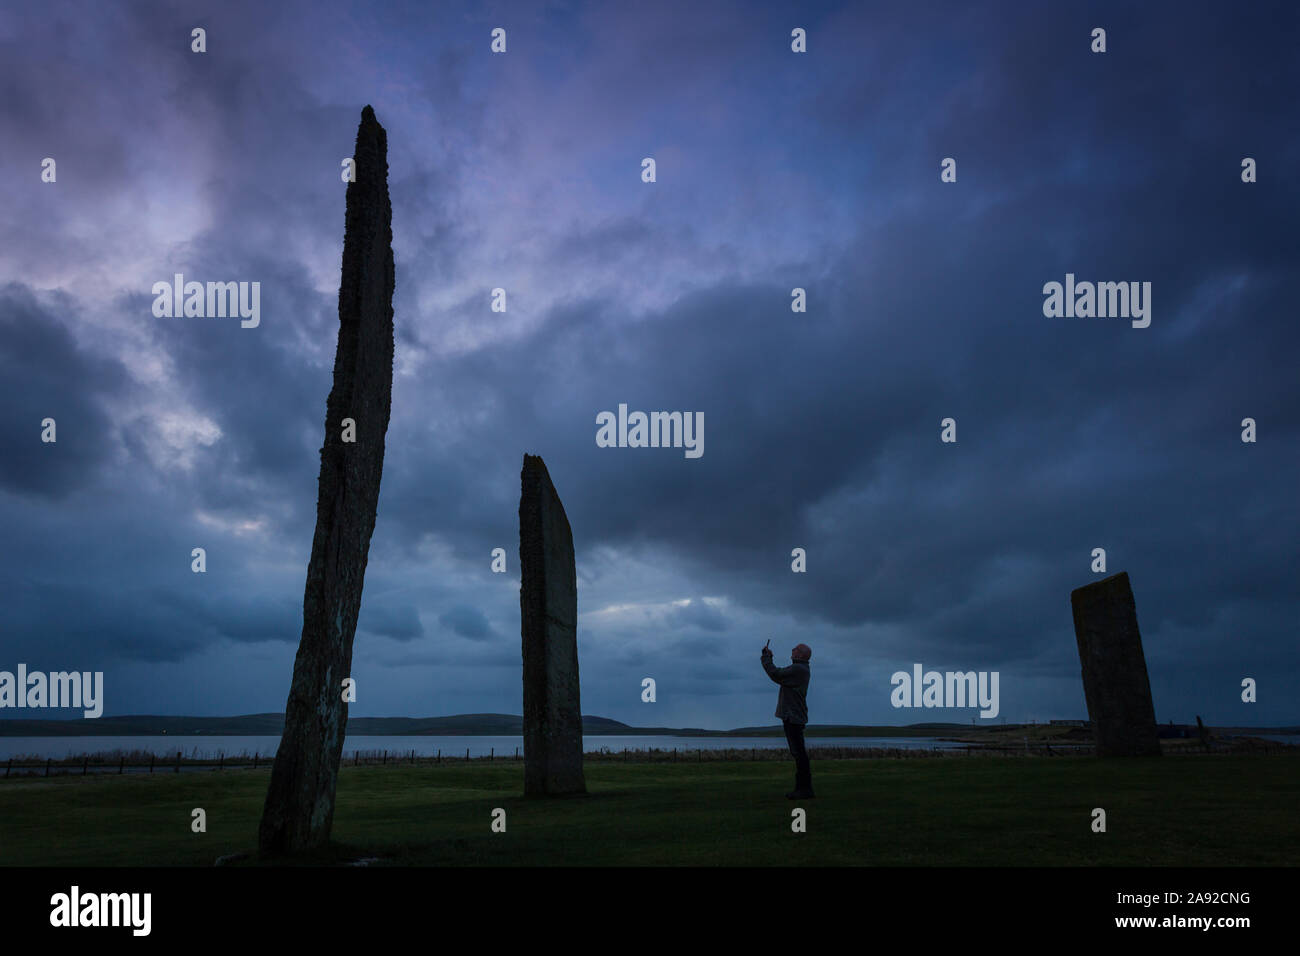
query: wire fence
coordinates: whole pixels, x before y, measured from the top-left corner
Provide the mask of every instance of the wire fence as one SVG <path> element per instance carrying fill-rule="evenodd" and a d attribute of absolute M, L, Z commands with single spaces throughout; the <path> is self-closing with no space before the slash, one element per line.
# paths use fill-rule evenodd
<path fill-rule="evenodd" d="M 195 745 L 187 756 L 183 750 L 163 755 L 144 750 L 116 750 L 77 754 L 54 758 L 34 754 L 10 756 L 4 764 L 3 777 L 144 773 L 174 773 L 199 771 L 270 770 L 275 754 L 243 751 L 237 754 L 203 752 Z M 1063 743 L 1025 738 L 1022 742 L 987 743 L 924 747 L 819 746 L 810 742 L 807 748 L 811 760 L 924 759 L 1093 756 L 1094 745 L 1076 742 Z M 790 761 L 790 753 L 783 747 L 711 748 L 624 748 L 617 750 L 602 748 L 584 752 L 584 762 L 689 763 L 762 761 Z M 421 754 L 417 750 L 359 749 L 343 754 L 343 767 L 426 767 L 475 763 L 522 762 L 522 748 L 498 755 L 492 747 L 487 755 L 474 755 L 468 746 L 463 752 L 438 750 L 435 754 Z M 1253 753 L 1300 756 L 1300 746 L 1248 737 L 1203 741 L 1178 739 L 1162 741 L 1162 753 L 1171 756 Z"/>

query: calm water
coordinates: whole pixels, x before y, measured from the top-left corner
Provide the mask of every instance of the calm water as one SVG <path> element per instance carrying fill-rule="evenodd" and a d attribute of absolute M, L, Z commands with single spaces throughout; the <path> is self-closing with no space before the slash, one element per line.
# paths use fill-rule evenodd
<path fill-rule="evenodd" d="M 74 754 L 138 750 L 173 758 L 178 750 L 187 758 L 249 755 L 272 756 L 279 744 L 279 736 L 162 736 L 0 737 L 0 760 L 25 754 L 57 759 Z M 440 750 L 444 756 L 464 756 L 468 748 L 471 757 L 485 757 L 494 751 L 497 757 L 513 757 L 517 747 L 522 752 L 521 736 L 349 736 L 345 738 L 344 755 L 349 756 L 359 750 L 409 755 L 413 749 L 418 756 L 435 756 Z M 786 748 L 785 737 L 689 737 L 635 736 L 585 736 L 584 751 L 591 752 L 657 748 L 686 750 L 740 748 Z M 809 746 L 891 747 L 913 749 L 945 748 L 962 746 L 928 737 L 869 738 L 857 737 L 811 737 L 806 739 Z"/>

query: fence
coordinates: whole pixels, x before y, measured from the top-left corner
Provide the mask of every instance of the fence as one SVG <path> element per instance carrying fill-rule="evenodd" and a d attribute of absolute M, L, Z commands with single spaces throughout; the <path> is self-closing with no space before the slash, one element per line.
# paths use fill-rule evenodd
<path fill-rule="evenodd" d="M 181 750 L 161 757 L 151 752 L 108 752 L 79 754 L 57 759 L 31 755 L 8 758 L 3 776 L 36 774 L 41 776 L 172 772 L 208 770 L 213 771 L 270 769 L 274 754 L 199 754 L 196 747 L 187 758 Z M 584 752 L 584 761 L 595 763 L 612 762 L 691 762 L 789 761 L 790 757 L 785 747 L 753 748 L 626 748 L 616 751 L 606 748 Z M 481 762 L 522 762 L 521 748 L 516 747 L 513 754 L 496 755 L 493 747 L 487 755 L 473 756 L 470 748 L 451 754 L 438 750 L 434 755 L 421 755 L 415 750 L 359 749 L 343 755 L 342 766 L 423 767 Z M 812 744 L 807 748 L 811 759 L 927 758 L 988 752 L 975 749 L 935 748 L 818 747 Z"/>
<path fill-rule="evenodd" d="M 200 754 L 195 747 L 188 758 L 181 751 L 161 757 L 148 751 L 84 753 L 57 759 L 23 754 L 6 760 L 3 777 L 17 775 L 36 776 L 174 772 L 208 770 L 213 771 L 270 769 L 275 754 Z M 898 759 L 1093 756 L 1094 746 L 1025 740 L 1020 744 L 972 744 L 943 748 L 816 746 L 811 740 L 807 749 L 811 760 L 859 759 Z M 790 761 L 789 753 L 784 747 L 748 748 L 602 749 L 584 752 L 584 762 L 693 762 Z M 421 755 L 416 751 L 357 750 L 343 756 L 343 766 L 424 767 L 482 762 L 522 762 L 522 753 L 517 746 L 513 755 L 496 756 L 493 747 L 486 756 L 472 756 L 468 746 L 464 753 Z M 1300 755 L 1300 747 L 1254 738 L 1211 742 L 1209 754 L 1255 753 Z M 1164 740 L 1162 751 L 1167 756 L 1195 755 L 1207 752 L 1196 740 Z"/>

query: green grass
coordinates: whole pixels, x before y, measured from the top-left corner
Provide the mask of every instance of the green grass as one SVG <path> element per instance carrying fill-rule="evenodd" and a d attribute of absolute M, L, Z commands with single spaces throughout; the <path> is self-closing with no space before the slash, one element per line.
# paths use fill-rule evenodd
<path fill-rule="evenodd" d="M 297 862 L 331 863 L 371 856 L 393 865 L 1294 865 L 1300 840 L 1300 761 L 1292 757 L 1236 755 L 1129 760 L 972 758 L 813 761 L 817 800 L 787 802 L 793 764 L 768 762 L 662 763 L 588 762 L 588 797 L 524 801 L 521 764 L 478 762 L 429 767 L 343 767 L 330 849 Z M 253 849 L 269 776 L 266 770 L 174 774 L 0 779 L 0 865 L 211 865 L 218 856 Z M 507 833 L 490 832 L 491 811 L 500 806 L 507 812 Z M 793 806 L 807 809 L 807 833 L 790 832 Z M 207 833 L 191 833 L 191 809 L 207 810 Z M 1091 832 L 1092 808 L 1106 809 L 1108 833 Z"/>

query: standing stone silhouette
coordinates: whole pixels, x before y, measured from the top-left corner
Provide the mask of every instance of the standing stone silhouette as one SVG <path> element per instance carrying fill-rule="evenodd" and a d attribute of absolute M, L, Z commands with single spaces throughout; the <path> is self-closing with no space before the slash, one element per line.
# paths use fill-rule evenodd
<path fill-rule="evenodd" d="M 576 572 L 571 527 L 542 458 L 525 454 L 521 474 L 521 496 L 519 508 L 521 581 L 520 598 L 523 669 L 523 736 L 525 767 L 525 797 L 585 793 L 579 675 L 576 636 Z"/>
<path fill-rule="evenodd" d="M 1161 756 L 1148 675 L 1136 614 L 1134 598 L 1127 573 L 1121 572 L 1071 592 L 1071 602 L 1086 701 L 1099 756 Z"/>
<path fill-rule="evenodd" d="M 391 401 L 394 342 L 392 299 L 394 284 L 390 201 L 387 188 L 386 133 L 369 105 L 362 112 L 354 152 L 356 179 L 347 185 L 337 347 L 332 390 L 328 396 L 318 489 L 318 515 L 305 587 L 303 628 L 286 709 L 284 730 L 274 763 L 259 832 L 259 845 L 265 853 L 291 852 L 325 844 L 331 831 L 336 785 L 348 711 L 342 683 L 350 675 L 353 644 L 371 536 L 374 529 Z M 343 419 L 353 419 L 355 441 L 343 442 Z"/>

